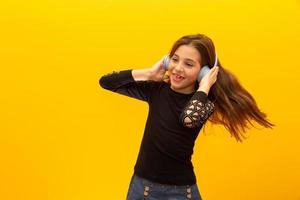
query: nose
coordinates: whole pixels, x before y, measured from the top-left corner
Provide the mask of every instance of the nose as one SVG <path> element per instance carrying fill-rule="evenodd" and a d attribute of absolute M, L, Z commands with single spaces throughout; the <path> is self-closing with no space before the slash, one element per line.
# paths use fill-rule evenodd
<path fill-rule="evenodd" d="M 183 63 L 179 62 L 175 64 L 174 68 L 175 72 L 182 72 L 183 70 L 182 64 Z"/>

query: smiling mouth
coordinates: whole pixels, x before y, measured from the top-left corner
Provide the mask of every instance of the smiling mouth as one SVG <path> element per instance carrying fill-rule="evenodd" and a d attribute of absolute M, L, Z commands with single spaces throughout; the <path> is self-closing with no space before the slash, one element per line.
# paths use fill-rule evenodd
<path fill-rule="evenodd" d="M 176 81 L 180 81 L 184 79 L 184 77 L 177 74 L 172 73 L 174 74 L 172 74 L 174 80 Z"/>

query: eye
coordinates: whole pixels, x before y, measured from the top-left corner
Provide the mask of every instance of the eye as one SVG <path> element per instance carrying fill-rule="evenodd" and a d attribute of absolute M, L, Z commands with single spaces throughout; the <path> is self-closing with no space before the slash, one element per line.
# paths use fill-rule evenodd
<path fill-rule="evenodd" d="M 186 64 L 190 67 L 194 66 L 192 65 L 194 64 L 188 63 Z"/>
<path fill-rule="evenodd" d="M 173 61 L 177 61 L 178 59 L 174 57 L 172 59 Z"/>

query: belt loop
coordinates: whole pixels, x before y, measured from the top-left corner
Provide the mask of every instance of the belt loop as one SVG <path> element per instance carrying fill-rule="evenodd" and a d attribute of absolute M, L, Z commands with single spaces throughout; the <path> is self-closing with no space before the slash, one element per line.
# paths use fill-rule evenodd
<path fill-rule="evenodd" d="M 144 198 L 146 198 L 149 194 L 149 190 L 150 190 L 149 186 L 144 186 Z"/>
<path fill-rule="evenodd" d="M 186 188 L 187 194 L 187 198 L 190 200 L 192 199 L 192 193 L 191 195 L 192 190 L 191 192 L 191 186 L 189 185 L 187 185 L 187 190 Z"/>

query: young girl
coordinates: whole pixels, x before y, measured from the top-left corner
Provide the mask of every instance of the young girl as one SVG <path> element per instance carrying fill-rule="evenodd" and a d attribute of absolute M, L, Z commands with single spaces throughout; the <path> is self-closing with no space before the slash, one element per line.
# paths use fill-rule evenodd
<path fill-rule="evenodd" d="M 149 106 L 149 112 L 138 156 L 131 179 L 127 195 L 127 200 L 140 200 L 144 199 L 155 200 L 177 200 L 190 199 L 201 200 L 201 198 L 191 160 L 194 144 L 199 132 L 207 120 L 213 123 L 223 125 L 237 141 L 242 141 L 240 136 L 244 137 L 240 130 L 244 132 L 248 122 L 253 126 L 250 120 L 254 120 L 266 128 L 272 128 L 273 124 L 268 121 L 265 114 L 259 110 L 254 99 L 240 84 L 235 76 L 223 67 L 218 60 L 217 66 L 212 67 L 216 57 L 214 45 L 210 38 L 202 34 L 184 36 L 175 42 L 169 54 L 170 60 L 167 72 L 163 66 L 163 58 L 148 69 L 132 69 L 112 72 L 101 77 L 99 83 L 105 89 L 147 102 Z M 201 67 L 207 65 L 212 69 L 198 82 L 197 78 Z"/>

